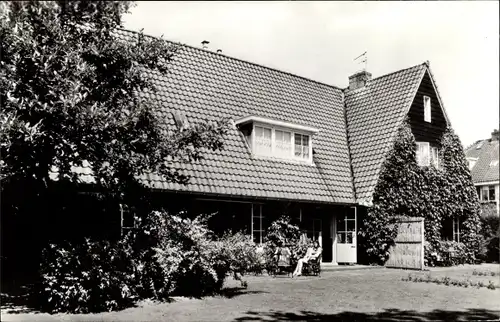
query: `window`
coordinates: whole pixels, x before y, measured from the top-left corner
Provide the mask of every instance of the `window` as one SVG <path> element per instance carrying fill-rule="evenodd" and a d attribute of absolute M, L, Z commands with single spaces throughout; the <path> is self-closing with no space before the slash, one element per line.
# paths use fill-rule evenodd
<path fill-rule="evenodd" d="M 250 115 L 234 121 L 235 124 L 247 140 L 248 146 L 251 150 L 253 155 L 258 155 L 268 157 L 274 157 L 283 159 L 287 159 L 312 163 L 312 136 L 320 130 L 310 126 L 287 122 L 254 115 Z"/>
<path fill-rule="evenodd" d="M 475 165 L 477 161 L 477 158 L 467 158 L 469 170 L 473 170 L 472 169 Z"/>
<path fill-rule="evenodd" d="M 436 147 L 430 147 L 431 157 L 430 163 L 437 169 L 439 169 L 439 149 Z"/>
<path fill-rule="evenodd" d="M 417 162 L 419 166 L 429 166 L 430 164 L 430 147 L 428 142 L 417 142 L 417 150 L 416 152 Z"/>
<path fill-rule="evenodd" d="M 122 234 L 127 232 L 129 230 L 136 228 L 136 223 L 135 214 L 133 210 L 128 206 L 121 203 L 120 208 L 121 224 L 121 228 Z"/>
<path fill-rule="evenodd" d="M 294 147 L 294 155 L 297 157 L 305 159 L 309 159 L 309 136 L 307 135 L 297 134 L 296 132 L 294 140 L 295 149 Z"/>
<path fill-rule="evenodd" d="M 256 152 L 259 154 L 264 155 L 268 155 L 268 156 L 272 154 L 272 129 L 263 127 L 257 126 L 255 128 L 255 144 Z"/>
<path fill-rule="evenodd" d="M 255 147 L 253 152 L 257 155 L 287 159 L 307 161 L 311 161 L 311 140 L 310 135 L 280 128 L 271 127 L 267 127 L 260 125 L 255 125 L 254 129 L 255 141 Z"/>
<path fill-rule="evenodd" d="M 431 101 L 430 97 L 426 96 L 424 96 L 424 120 L 427 122 L 431 122 Z"/>
<path fill-rule="evenodd" d="M 356 217 L 354 212 L 350 211 L 348 214 L 342 215 L 337 216 L 336 222 L 337 228 L 337 243 L 342 244 L 356 244 Z"/>
<path fill-rule="evenodd" d="M 441 230 L 441 238 L 444 240 L 460 242 L 461 238 L 461 224 L 462 224 L 459 218 L 447 218 L 443 220 Z"/>
<path fill-rule="evenodd" d="M 458 218 L 454 218 L 453 221 L 453 241 L 460 242 L 460 219 Z"/>
<path fill-rule="evenodd" d="M 262 205 L 260 204 L 252 204 L 252 224 L 251 228 L 252 234 L 252 240 L 257 244 L 262 244 L 263 240 L 264 232 L 265 228 L 264 227 L 264 217 L 262 213 Z"/>
<path fill-rule="evenodd" d="M 489 191 L 489 199 L 490 201 L 494 201 L 495 199 L 495 186 L 490 186 L 488 187 Z"/>
<path fill-rule="evenodd" d="M 307 238 L 312 239 L 310 240 L 315 240 L 320 241 L 319 237 L 321 236 L 322 228 L 322 220 L 320 219 L 314 219 L 308 218 L 305 222 L 305 230 Z"/>
<path fill-rule="evenodd" d="M 481 189 L 481 201 L 486 201 L 484 202 L 491 201 L 495 201 L 496 199 L 495 186 L 493 185 L 489 186 L 482 186 Z"/>
<path fill-rule="evenodd" d="M 499 162 L 499 160 L 493 160 L 491 161 L 489 166 L 492 167 L 497 166 Z"/>
<path fill-rule="evenodd" d="M 275 130 L 275 154 L 280 157 L 288 157 L 291 155 L 292 147 L 292 139 L 291 132 L 288 132 L 280 130 Z"/>

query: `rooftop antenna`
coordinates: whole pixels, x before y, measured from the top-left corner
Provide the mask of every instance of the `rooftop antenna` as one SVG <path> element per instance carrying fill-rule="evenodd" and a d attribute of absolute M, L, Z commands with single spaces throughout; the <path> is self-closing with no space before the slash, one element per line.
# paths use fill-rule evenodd
<path fill-rule="evenodd" d="M 362 71 L 366 71 L 367 69 L 367 51 L 365 51 L 365 52 L 354 59 L 354 61 L 359 60 L 358 64 L 363 63 L 364 63 L 364 69 L 363 67 Z"/>
<path fill-rule="evenodd" d="M 202 46 L 203 49 L 207 49 L 208 47 L 208 45 L 210 42 L 206 40 L 204 40 L 201 42 Z"/>

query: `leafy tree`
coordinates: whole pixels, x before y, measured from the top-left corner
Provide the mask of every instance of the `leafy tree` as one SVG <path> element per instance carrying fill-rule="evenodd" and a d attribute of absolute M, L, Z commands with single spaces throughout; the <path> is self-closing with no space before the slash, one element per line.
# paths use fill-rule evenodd
<path fill-rule="evenodd" d="M 196 124 L 179 130 L 166 127 L 163 116 L 158 111 L 158 105 L 147 97 L 156 90 L 153 77 L 164 76 L 168 71 L 169 63 L 182 46 L 147 37 L 142 34 L 124 36 L 119 30 L 122 26 L 122 17 L 133 4 L 127 1 L 11 1 L 1 3 L 1 53 L 0 97 L 2 104 L 2 114 L 0 118 L 0 143 L 2 180 L 26 179 L 38 187 L 47 187 L 50 181 L 49 173 L 57 168 L 60 181 L 77 182 L 78 178 L 72 167 L 82 167 L 87 163 L 92 170 L 97 186 L 109 190 L 122 191 L 124 187 L 138 183 L 137 176 L 149 172 L 159 173 L 170 181 L 184 183 L 189 179 L 173 167 L 173 162 L 180 161 L 187 162 L 201 158 L 204 149 L 220 149 L 226 128 L 226 120 Z"/>
<path fill-rule="evenodd" d="M 169 127 L 157 101 L 150 99 L 157 90 L 158 79 L 165 79 L 170 63 L 182 49 L 180 45 L 122 30 L 122 17 L 134 3 L 126 1 L 4 1 L 0 5 L 0 67 L 0 99 L 2 112 L 0 116 L 0 175 L 2 194 L 2 242 L 11 247 L 3 252 L 10 262 L 21 268 L 36 266 L 39 253 L 37 249 L 49 238 L 65 238 L 79 228 L 74 213 L 69 213 L 63 204 L 82 190 L 75 168 L 86 166 L 90 168 L 95 182 L 89 189 L 100 192 L 101 203 L 97 210 L 112 209 L 117 213 L 117 203 L 124 201 L 147 215 L 151 209 L 151 191 L 137 178 L 141 175 L 154 172 L 172 182 L 185 183 L 190 178 L 173 167 L 175 162 L 189 162 L 203 158 L 204 151 L 222 149 L 227 120 L 191 124 L 180 129 Z M 113 220 L 109 215 L 97 219 L 100 225 L 92 225 L 93 229 Z M 58 174 L 57 182 L 51 180 L 55 170 Z M 13 229 L 17 224 L 22 231 Z M 106 231 L 106 237 L 113 231 Z"/>

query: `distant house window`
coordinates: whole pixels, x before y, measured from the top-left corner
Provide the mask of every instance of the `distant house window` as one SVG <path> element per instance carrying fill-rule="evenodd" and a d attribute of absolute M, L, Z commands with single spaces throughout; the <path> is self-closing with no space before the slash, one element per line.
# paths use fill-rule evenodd
<path fill-rule="evenodd" d="M 251 225 L 252 240 L 257 244 L 261 244 L 263 243 L 263 239 L 265 228 L 264 217 L 262 213 L 262 205 L 260 204 L 252 204 L 252 227 Z"/>
<path fill-rule="evenodd" d="M 266 155 L 270 156 L 272 153 L 272 129 L 259 126 L 255 126 L 255 148 L 257 153 L 262 155 Z"/>
<path fill-rule="evenodd" d="M 431 98 L 427 96 L 424 96 L 424 120 L 427 122 L 431 122 Z"/>
<path fill-rule="evenodd" d="M 469 170 L 473 170 L 472 169 L 475 165 L 477 161 L 477 158 L 467 158 Z"/>
<path fill-rule="evenodd" d="M 485 201 L 486 202 L 491 201 L 495 201 L 496 199 L 495 186 L 493 185 L 489 186 L 482 186 L 481 189 L 481 201 Z"/>
<path fill-rule="evenodd" d="M 429 142 L 417 142 L 417 150 L 416 152 L 417 162 L 419 166 L 429 166 L 430 164 L 430 147 Z"/>

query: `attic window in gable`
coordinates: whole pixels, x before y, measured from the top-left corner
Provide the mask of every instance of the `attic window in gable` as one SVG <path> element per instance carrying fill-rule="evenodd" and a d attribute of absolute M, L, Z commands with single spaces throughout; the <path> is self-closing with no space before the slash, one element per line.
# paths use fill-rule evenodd
<path fill-rule="evenodd" d="M 499 160 L 492 160 L 490 163 L 490 167 L 497 166 L 499 162 Z"/>
<path fill-rule="evenodd" d="M 424 119 L 425 121 L 430 123 L 431 121 L 431 98 L 427 96 L 424 96 Z"/>
<path fill-rule="evenodd" d="M 312 162 L 312 136 L 319 131 L 311 127 L 280 121 L 254 116 L 249 116 L 234 122 L 245 136 L 246 140 L 254 155 L 268 157 L 301 161 Z"/>

